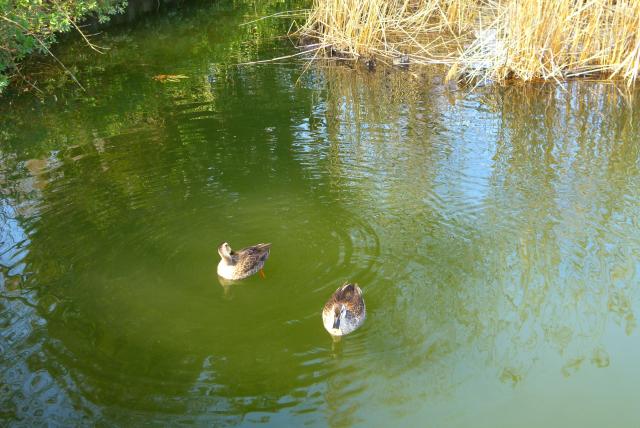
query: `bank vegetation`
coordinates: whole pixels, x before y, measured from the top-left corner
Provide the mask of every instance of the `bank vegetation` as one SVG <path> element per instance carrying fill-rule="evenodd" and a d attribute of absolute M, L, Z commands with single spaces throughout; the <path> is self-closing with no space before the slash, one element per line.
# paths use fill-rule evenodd
<path fill-rule="evenodd" d="M 298 33 L 307 45 L 317 48 L 318 55 L 365 62 L 370 68 L 382 63 L 406 66 L 413 64 L 445 64 L 450 78 L 475 78 L 501 82 L 509 80 L 564 79 L 579 76 L 623 79 L 630 85 L 637 80 L 640 69 L 640 0 L 318 0 L 314 0 L 306 22 Z"/>
<path fill-rule="evenodd" d="M 100 51 L 99 47 L 90 42 L 87 34 L 81 28 L 81 21 L 93 15 L 101 22 L 108 20 L 110 15 L 123 12 L 127 0 L 0 0 L 0 93 L 13 77 L 21 76 L 20 62 L 32 53 L 43 53 L 51 56 L 58 61 L 50 50 L 51 45 L 64 33 L 70 31 L 78 31 L 86 41 L 91 48 Z M 58 64 L 76 79 L 63 64 Z"/>

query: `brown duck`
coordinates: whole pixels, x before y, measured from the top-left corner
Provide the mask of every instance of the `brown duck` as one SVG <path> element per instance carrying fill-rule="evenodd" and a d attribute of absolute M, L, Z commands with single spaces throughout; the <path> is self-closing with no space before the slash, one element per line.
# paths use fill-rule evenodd
<path fill-rule="evenodd" d="M 333 336 L 342 336 L 350 333 L 362 325 L 366 317 L 366 309 L 361 290 L 357 284 L 353 283 L 346 283 L 338 288 L 324 306 L 322 313 L 323 323 L 326 330 Z"/>
<path fill-rule="evenodd" d="M 219 276 L 226 279 L 235 280 L 243 279 L 254 274 L 259 271 L 261 276 L 264 277 L 263 266 L 269 255 L 271 243 L 260 243 L 237 251 L 233 251 L 228 243 L 224 242 L 218 248 L 218 252 L 221 258 L 217 268 L 217 272 Z"/>

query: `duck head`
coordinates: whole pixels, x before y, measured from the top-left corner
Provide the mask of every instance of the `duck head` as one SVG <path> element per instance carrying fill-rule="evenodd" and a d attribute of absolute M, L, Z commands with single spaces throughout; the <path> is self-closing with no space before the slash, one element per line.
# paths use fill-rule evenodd
<path fill-rule="evenodd" d="M 334 308 L 334 314 L 333 329 L 339 329 L 341 321 L 342 319 L 343 321 L 346 316 L 346 307 L 343 303 L 339 305 L 335 305 Z"/>
<path fill-rule="evenodd" d="M 218 246 L 218 252 L 221 258 L 230 263 L 233 261 L 232 256 L 232 250 L 230 246 L 227 242 L 224 242 Z"/>

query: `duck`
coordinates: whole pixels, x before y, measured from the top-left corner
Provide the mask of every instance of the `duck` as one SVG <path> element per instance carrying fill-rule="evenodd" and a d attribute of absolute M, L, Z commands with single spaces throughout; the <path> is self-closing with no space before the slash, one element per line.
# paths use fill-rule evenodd
<path fill-rule="evenodd" d="M 220 277 L 230 280 L 238 280 L 246 278 L 260 271 L 260 276 L 264 279 L 264 273 L 262 269 L 266 260 L 268 259 L 270 253 L 271 243 L 262 243 L 250 246 L 234 252 L 226 241 L 218 246 L 218 252 L 221 258 L 217 268 L 217 272 Z"/>
<path fill-rule="evenodd" d="M 363 324 L 366 317 L 366 308 L 360 287 L 355 283 L 346 283 L 335 291 L 323 307 L 322 316 L 324 328 L 333 336 L 341 336 L 346 335 L 357 329 Z"/>

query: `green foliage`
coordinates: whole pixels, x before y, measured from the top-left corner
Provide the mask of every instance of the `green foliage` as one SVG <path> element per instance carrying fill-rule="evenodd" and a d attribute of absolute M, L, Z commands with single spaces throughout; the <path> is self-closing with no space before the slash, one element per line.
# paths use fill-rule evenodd
<path fill-rule="evenodd" d="M 49 47 L 56 39 L 56 35 L 73 29 L 75 23 L 92 14 L 97 15 L 99 21 L 104 22 L 108 20 L 110 15 L 123 12 L 126 5 L 126 0 L 0 0 L 0 93 L 7 84 L 19 61 L 34 52 L 46 53 Z"/>
<path fill-rule="evenodd" d="M 4 88 L 8 85 L 9 81 L 7 77 L 4 75 L 0 74 L 0 93 L 2 92 Z"/>

